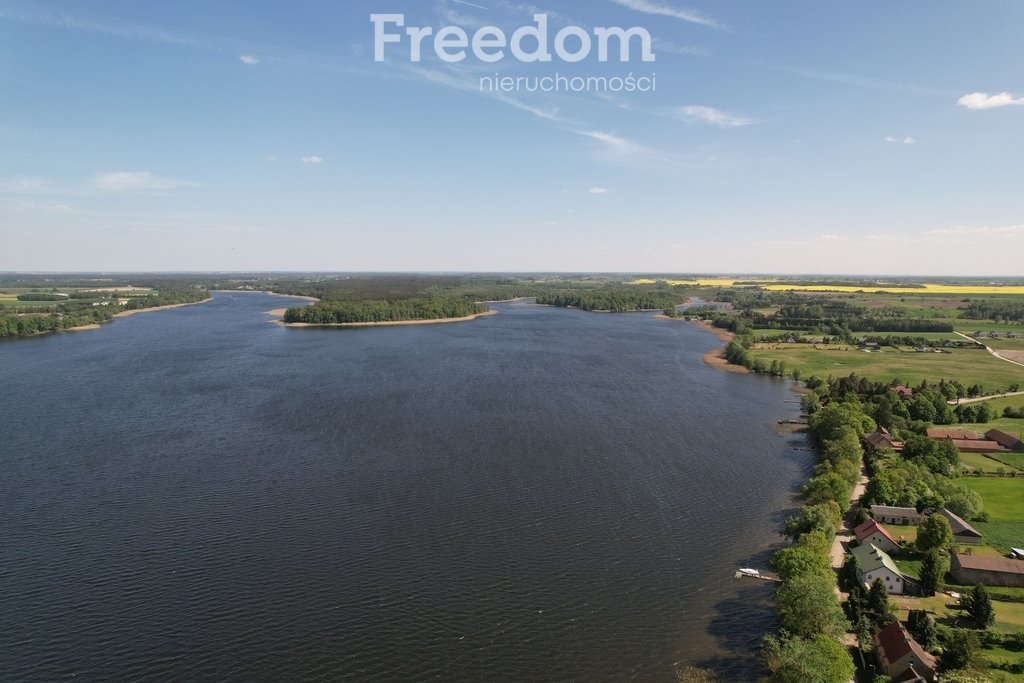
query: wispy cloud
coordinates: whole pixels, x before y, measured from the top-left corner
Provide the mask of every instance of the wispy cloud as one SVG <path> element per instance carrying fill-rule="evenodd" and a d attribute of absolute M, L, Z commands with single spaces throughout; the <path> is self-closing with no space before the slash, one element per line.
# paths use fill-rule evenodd
<path fill-rule="evenodd" d="M 680 45 L 673 42 L 655 37 L 653 41 L 653 45 L 656 52 L 663 52 L 673 54 L 691 56 L 709 56 L 711 53 L 708 49 L 700 47 L 688 45 Z"/>
<path fill-rule="evenodd" d="M 596 187 L 591 187 L 588 191 L 590 194 L 601 195 L 609 193 L 610 190 L 608 188 L 595 186 Z"/>
<path fill-rule="evenodd" d="M 243 54 L 239 56 L 239 60 L 243 63 L 247 65 L 256 65 L 260 63 L 259 58 L 249 54 Z"/>
<path fill-rule="evenodd" d="M 658 2 L 652 2 L 648 0 L 609 0 L 614 3 L 642 13 L 669 17 L 678 19 L 687 22 L 720 30 L 725 30 L 724 26 L 714 19 L 695 10 L 684 8 L 680 8 Z"/>
<path fill-rule="evenodd" d="M 957 91 L 950 89 L 927 86 L 910 83 L 846 73 L 798 67 L 793 67 L 761 63 L 757 65 L 773 70 L 788 73 L 812 80 L 837 83 L 868 89 L 905 94 L 928 96 L 945 97 L 955 95 Z"/>
<path fill-rule="evenodd" d="M 701 123 L 724 127 L 740 127 L 749 125 L 756 122 L 756 120 L 736 115 L 711 107 L 700 105 L 689 105 L 680 108 L 675 112 L 678 117 L 690 123 Z"/>
<path fill-rule="evenodd" d="M 53 189 L 52 183 L 44 178 L 23 176 L 18 177 L 0 178 L 0 193 L 21 195 L 34 194 L 41 194 L 49 192 Z"/>
<path fill-rule="evenodd" d="M 324 163 L 324 159 L 319 156 L 315 155 L 308 156 L 301 157 L 301 162 L 305 164 L 320 164 Z"/>
<path fill-rule="evenodd" d="M 1024 105 L 1024 96 L 1019 97 L 1007 92 L 992 94 L 980 92 L 975 92 L 960 97 L 958 101 L 959 106 L 972 110 L 983 110 L 1008 106 L 1019 105 Z"/>
<path fill-rule="evenodd" d="M 195 187 L 197 183 L 186 180 L 160 177 L 148 171 L 132 172 L 108 172 L 95 175 L 90 182 L 93 187 L 100 190 L 111 192 L 168 191 L 188 187 Z"/>
<path fill-rule="evenodd" d="M 887 136 L 883 139 L 885 143 L 895 144 L 899 143 L 907 145 L 915 144 L 916 140 L 912 137 L 908 137 L 900 138 L 892 136 Z"/>
<path fill-rule="evenodd" d="M 933 237 L 962 238 L 983 238 L 1006 237 L 1017 237 L 1024 236 L 1024 225 L 1009 225 L 994 227 L 985 226 L 975 227 L 959 226 L 925 231 L 925 235 Z"/>
<path fill-rule="evenodd" d="M 668 152 L 647 146 L 630 139 L 606 131 L 574 129 L 569 131 L 577 135 L 587 138 L 600 144 L 598 155 L 607 160 L 623 163 L 632 164 L 665 166 L 677 169 L 694 166 L 681 156 Z"/>

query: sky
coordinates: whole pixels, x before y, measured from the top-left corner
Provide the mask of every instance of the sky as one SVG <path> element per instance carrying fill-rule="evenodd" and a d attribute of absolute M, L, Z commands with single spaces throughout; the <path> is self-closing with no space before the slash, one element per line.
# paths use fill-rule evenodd
<path fill-rule="evenodd" d="M 96 0 L 89 3 L 0 1 L 0 271 L 554 271 L 692 273 L 797 273 L 1024 276 L 1024 54 L 1021 47 L 1024 7 L 1020 0 L 869 2 L 726 0 L 350 0 L 335 2 Z M 607 62 L 599 60 L 599 28 L 646 30 L 654 61 L 644 61 L 638 33 L 624 62 L 612 38 Z M 515 32 L 538 24 L 546 22 L 548 61 L 522 61 L 511 49 Z M 578 87 L 543 93 L 538 87 L 559 77 Z M 421 30 L 419 62 L 406 29 Z M 520 54 L 540 52 L 535 38 L 525 37 Z M 519 86 L 498 92 L 483 77 Z M 376 45 L 377 29 L 399 41 Z M 458 58 L 461 29 L 468 46 Z"/>

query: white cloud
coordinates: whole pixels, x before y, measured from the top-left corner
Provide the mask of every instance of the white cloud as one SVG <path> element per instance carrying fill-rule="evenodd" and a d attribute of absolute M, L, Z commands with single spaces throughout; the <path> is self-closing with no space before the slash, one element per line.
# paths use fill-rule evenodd
<path fill-rule="evenodd" d="M 110 172 L 97 174 L 92 178 L 91 183 L 93 187 L 101 190 L 115 192 L 148 191 L 163 191 L 198 185 L 191 181 L 160 177 L 148 171 L 141 172 Z"/>
<path fill-rule="evenodd" d="M 907 145 L 915 144 L 916 140 L 912 137 L 905 137 L 901 139 L 893 136 L 887 136 L 883 138 L 884 142 L 893 144 L 900 143 Z"/>
<path fill-rule="evenodd" d="M 915 144 L 915 139 L 911 137 L 908 136 L 903 139 L 903 144 Z"/>
<path fill-rule="evenodd" d="M 604 187 L 600 187 L 594 186 L 596 187 L 592 187 L 588 190 L 590 194 L 600 195 L 607 194 L 609 191 L 609 189 Z"/>
<path fill-rule="evenodd" d="M 610 0 L 614 3 L 643 13 L 670 17 L 691 23 L 721 30 L 725 27 L 712 18 L 690 9 L 672 7 L 672 6 L 646 0 Z"/>
<path fill-rule="evenodd" d="M 1009 237 L 1024 236 L 1024 225 L 1009 225 L 992 228 L 988 226 L 974 227 L 959 226 L 955 227 L 930 230 L 925 232 L 924 235 L 935 237 L 949 237 L 953 238 L 960 237 L 985 238 L 990 237 Z"/>
<path fill-rule="evenodd" d="M 72 213 L 72 209 L 68 206 L 62 204 L 53 205 L 47 206 L 43 209 L 48 213 L 53 214 L 68 214 Z"/>
<path fill-rule="evenodd" d="M 710 51 L 704 48 L 690 45 L 679 45 L 672 42 L 658 38 L 654 38 L 653 44 L 656 52 L 664 52 L 672 54 L 691 56 L 706 56 L 710 55 Z"/>
<path fill-rule="evenodd" d="M 959 98 L 958 105 L 971 110 L 982 110 L 1007 106 L 1018 105 L 1024 105 L 1024 96 L 1018 97 L 1008 92 L 993 94 L 978 92 L 965 95 Z"/>
<path fill-rule="evenodd" d="M 316 155 L 312 155 L 310 156 L 306 156 L 301 158 L 301 162 L 307 164 L 320 164 L 324 163 L 324 159 Z"/>
<path fill-rule="evenodd" d="M 614 134 L 600 131 L 574 131 L 578 134 L 600 142 L 616 153 L 627 155 L 640 151 L 642 148 L 634 142 L 618 136 Z"/>
<path fill-rule="evenodd" d="M 239 55 L 239 60 L 243 63 L 247 65 L 255 65 L 260 63 L 260 60 L 256 57 L 252 55 L 247 54 Z"/>
<path fill-rule="evenodd" d="M 684 120 L 691 123 L 704 123 L 721 127 L 742 127 L 756 122 L 752 119 L 739 116 L 711 107 L 699 105 L 688 105 L 677 110 L 677 115 Z"/>
<path fill-rule="evenodd" d="M 52 186 L 49 180 L 36 177 L 15 177 L 11 178 L 0 178 L 0 193 L 21 194 L 38 194 L 45 193 L 51 190 Z"/>

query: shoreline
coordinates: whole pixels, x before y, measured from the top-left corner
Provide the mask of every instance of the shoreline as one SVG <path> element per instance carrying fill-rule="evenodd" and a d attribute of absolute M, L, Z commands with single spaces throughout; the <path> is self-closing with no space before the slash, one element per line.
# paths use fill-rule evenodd
<path fill-rule="evenodd" d="M 423 319 L 399 321 L 361 322 L 347 323 L 318 324 L 304 323 L 286 323 L 279 318 L 270 322 L 288 328 L 357 328 L 380 327 L 394 327 L 412 325 L 444 324 L 474 321 L 479 318 L 494 316 L 498 314 L 497 310 L 491 309 L 488 311 L 458 318 Z M 265 312 L 269 315 L 283 315 L 281 308 Z"/>
<path fill-rule="evenodd" d="M 111 319 L 98 323 L 91 323 L 77 326 L 56 331 L 65 332 L 77 332 L 101 329 L 103 325 L 107 324 L 117 318 L 122 318 L 142 313 L 172 309 L 203 304 L 207 303 L 213 300 L 213 296 L 201 301 L 166 305 L 121 311 L 112 315 Z"/>
<path fill-rule="evenodd" d="M 286 294 L 263 290 L 210 290 L 211 292 L 235 294 L 260 294 L 283 297 L 298 299 L 313 302 L 318 302 L 321 300 L 315 297 L 302 295 Z"/>
<path fill-rule="evenodd" d="M 725 346 L 737 335 L 726 330 L 714 327 L 710 322 L 703 320 L 690 320 L 689 323 L 708 333 L 715 335 L 717 339 L 724 343 L 721 347 L 703 353 L 703 362 L 714 369 L 735 374 L 751 374 L 750 370 L 743 366 L 730 363 L 725 357 Z M 679 320 L 663 315 L 657 317 L 667 320 Z"/>

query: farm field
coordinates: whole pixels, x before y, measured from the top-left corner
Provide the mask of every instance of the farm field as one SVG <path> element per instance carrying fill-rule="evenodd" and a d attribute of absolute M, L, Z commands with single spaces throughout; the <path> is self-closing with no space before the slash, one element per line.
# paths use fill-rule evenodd
<path fill-rule="evenodd" d="M 989 513 L 990 523 L 1007 522 L 1018 522 L 1024 524 L 1024 477 L 1011 478 L 1007 477 L 986 477 L 980 478 L 969 477 L 956 480 L 979 494 L 984 502 L 984 509 Z"/>
<path fill-rule="evenodd" d="M 1012 323 L 997 323 L 993 321 L 986 321 L 962 319 L 951 320 L 947 320 L 954 325 L 955 331 L 970 335 L 977 331 L 986 332 L 997 332 L 1004 333 L 1015 332 L 1019 334 L 1024 333 L 1024 326 Z"/>
<path fill-rule="evenodd" d="M 1000 467 L 1007 469 L 1014 469 L 1014 466 L 1007 463 L 1000 462 L 984 454 L 976 453 L 960 453 L 960 459 L 963 464 L 975 470 L 979 470 L 989 473 L 996 471 Z"/>
<path fill-rule="evenodd" d="M 785 348 L 769 349 L 753 348 L 750 352 L 752 358 L 768 362 L 777 360 L 785 362 L 787 369 L 799 368 L 805 377 L 813 374 L 824 377 L 856 373 L 877 381 L 888 382 L 897 378 L 909 386 L 915 386 L 926 380 L 936 382 L 941 379 L 957 380 L 968 386 L 978 383 L 987 391 L 1005 390 L 1013 383 L 1024 385 L 1024 367 L 1016 366 L 994 357 L 983 350 L 956 350 L 940 354 L 910 353 L 887 349 L 872 354 L 854 350 L 817 350 L 807 345 L 789 345 Z"/>

